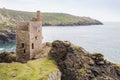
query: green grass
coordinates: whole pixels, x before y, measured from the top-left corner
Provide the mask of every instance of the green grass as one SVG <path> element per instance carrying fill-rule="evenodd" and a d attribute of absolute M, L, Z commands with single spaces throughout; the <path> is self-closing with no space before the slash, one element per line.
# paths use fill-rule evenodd
<path fill-rule="evenodd" d="M 85 24 L 93 22 L 93 23 L 97 21 L 88 17 L 81 17 L 68 14 L 62 13 L 41 13 L 41 17 L 43 25 L 46 24 L 55 25 L 59 25 L 60 24 L 64 25 L 76 23 L 82 22 L 81 23 Z M 4 23 L 5 22 L 10 25 L 14 24 L 15 26 L 16 22 L 21 21 L 26 21 L 30 20 L 35 17 L 36 13 L 34 12 L 21 11 L 6 9 L 1 9 L 0 7 L 0 14 L 1 16 L 2 14 L 3 20 L 2 19 L 0 15 L 0 19 L 0 23 Z"/>
<path fill-rule="evenodd" d="M 63 23 L 63 24 L 65 23 L 69 23 L 73 22 L 71 23 L 78 21 L 79 20 L 78 17 L 72 15 L 61 13 L 42 13 L 41 16 L 43 23 L 43 24 L 46 23 L 54 24 Z M 9 18 L 12 18 L 13 20 L 14 22 L 14 20 L 17 21 L 25 20 L 29 20 L 35 17 L 36 17 L 35 14 L 35 12 L 30 12 L 22 11 L 18 11 L 6 9 L 0 9 L 0 14 L 7 18 L 8 18 L 9 21 L 6 22 L 10 22 Z"/>
<path fill-rule="evenodd" d="M 41 59 L 29 61 L 28 63 L 24 64 L 15 62 L 13 63 L 1 63 L 0 66 L 0 80 L 41 80 L 46 79 L 49 74 L 54 71 L 58 70 L 57 66 L 53 63 L 55 62 L 47 58 L 45 59 Z"/>
<path fill-rule="evenodd" d="M 64 23 L 62 24 L 69 23 L 73 23 L 78 22 L 79 18 L 78 20 L 78 17 L 68 14 L 60 13 L 43 13 L 42 15 L 42 19 L 44 23 L 50 22 L 49 23 L 53 24 Z"/>

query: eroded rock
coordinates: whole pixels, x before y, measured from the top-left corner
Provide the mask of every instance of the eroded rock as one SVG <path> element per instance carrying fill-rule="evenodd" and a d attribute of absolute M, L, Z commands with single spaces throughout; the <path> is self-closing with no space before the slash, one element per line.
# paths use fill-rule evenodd
<path fill-rule="evenodd" d="M 0 53 L 0 63 L 4 62 L 5 64 L 5 62 L 8 63 L 15 62 L 16 60 L 16 53 L 12 52 L 2 52 L 4 53 Z"/>
<path fill-rule="evenodd" d="M 62 73 L 62 80 L 120 80 L 120 69 L 119 67 L 115 67 L 114 64 L 111 63 L 105 60 L 103 55 L 99 53 L 97 53 L 91 54 L 82 48 L 77 46 L 75 46 L 69 42 L 67 41 L 61 41 L 57 40 L 52 43 L 52 47 L 49 53 L 49 57 L 50 57 L 55 60 L 57 65 L 58 65 L 59 68 Z"/>

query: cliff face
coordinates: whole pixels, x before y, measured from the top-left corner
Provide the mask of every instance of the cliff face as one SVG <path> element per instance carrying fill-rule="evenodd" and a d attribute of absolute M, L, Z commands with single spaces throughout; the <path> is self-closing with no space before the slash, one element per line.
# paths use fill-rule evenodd
<path fill-rule="evenodd" d="M 90 53 L 86 51 L 82 48 L 77 46 L 72 45 L 70 42 L 64 41 L 55 41 L 52 43 L 52 47 L 49 53 L 49 55 L 52 59 L 56 61 L 56 65 L 57 64 L 59 68 L 62 73 L 62 80 L 120 80 L 120 65 L 117 65 L 105 60 L 103 55 L 99 53 L 90 54 Z"/>
<path fill-rule="evenodd" d="M 13 42 L 15 42 L 15 33 L 10 31 L 11 30 L 4 30 L 0 31 L 0 43 Z"/>
<path fill-rule="evenodd" d="M 58 41 L 54 41 L 51 45 L 51 43 L 47 43 L 43 50 L 40 51 L 39 54 L 36 55 L 37 60 L 31 60 L 26 63 L 23 64 L 15 62 L 15 53 L 1 53 L 0 56 L 0 65 L 0 77 L 1 79 L 18 80 L 28 79 L 37 80 L 76 80 L 120 80 L 120 65 L 112 63 L 106 60 L 105 60 L 103 55 L 99 53 L 96 53 L 92 54 L 83 49 L 82 47 L 76 46 L 67 41 L 62 41 L 56 40 Z M 6 63 L 2 63 L 4 62 L 8 62 Z M 48 57 L 47 55 L 48 52 Z M 42 58 L 40 59 L 37 58 Z"/>

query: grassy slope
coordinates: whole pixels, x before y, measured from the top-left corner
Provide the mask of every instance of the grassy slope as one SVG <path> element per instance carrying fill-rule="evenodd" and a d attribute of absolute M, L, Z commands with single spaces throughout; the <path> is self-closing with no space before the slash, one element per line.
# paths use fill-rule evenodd
<path fill-rule="evenodd" d="M 97 21 L 88 17 L 82 17 L 74 16 L 69 14 L 59 13 L 42 13 L 41 15 L 43 23 L 43 25 L 45 24 L 56 25 L 61 24 L 65 25 L 63 24 L 67 25 L 65 24 L 71 24 L 81 22 L 79 23 L 84 23 L 84 24 L 93 22 L 93 23 Z M 30 20 L 35 17 L 35 12 L 31 12 L 21 11 L 12 10 L 6 9 L 0 9 L 0 23 L 8 23 L 6 24 L 10 25 L 18 21 L 21 21 Z"/>
<path fill-rule="evenodd" d="M 43 13 L 42 15 L 43 23 L 57 24 L 63 23 L 63 24 L 67 23 L 66 24 L 78 22 L 79 21 L 79 17 L 74 16 L 72 15 L 61 13 Z"/>
<path fill-rule="evenodd" d="M 70 15 L 69 14 L 59 13 L 42 13 L 41 16 L 44 24 L 45 23 L 50 23 L 59 22 L 66 23 L 71 22 L 75 22 L 79 20 L 79 17 Z M 24 20 L 29 20 L 35 17 L 35 12 L 31 12 L 19 11 L 4 9 L 0 9 L 0 14 L 7 18 L 12 18 L 14 22 L 15 19 L 15 21 Z"/>
<path fill-rule="evenodd" d="M 46 78 L 47 78 L 48 74 L 49 74 L 54 71 L 58 70 L 57 66 L 54 64 L 54 61 L 50 60 L 46 58 L 47 59 L 41 59 L 29 61 L 29 62 L 25 64 L 17 63 L 18 62 L 12 63 L 1 63 L 0 66 L 0 80 L 42 80 Z"/>

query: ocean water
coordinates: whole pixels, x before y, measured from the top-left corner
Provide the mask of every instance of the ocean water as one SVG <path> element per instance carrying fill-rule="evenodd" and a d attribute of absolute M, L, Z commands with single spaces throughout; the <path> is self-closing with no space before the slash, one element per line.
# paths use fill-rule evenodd
<path fill-rule="evenodd" d="M 44 36 L 43 42 L 51 42 L 55 40 L 67 40 L 72 42 L 73 43 L 82 47 L 86 50 L 92 53 L 96 52 L 103 53 L 105 57 L 105 59 L 106 59 L 113 62 L 118 63 L 120 63 L 120 23 L 118 22 L 114 23 L 104 23 L 104 25 L 100 25 L 86 26 L 66 26 L 68 27 L 61 26 L 61 27 L 59 26 L 43 27 L 43 38 Z M 15 43 L 9 43 L 5 44 L 0 44 L 0 52 L 7 51 L 15 51 Z"/>

